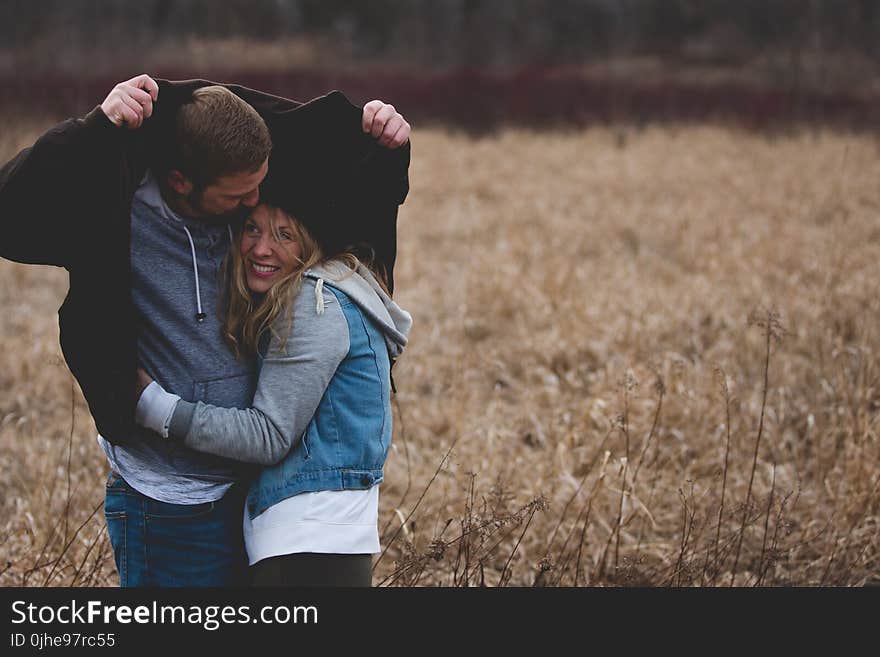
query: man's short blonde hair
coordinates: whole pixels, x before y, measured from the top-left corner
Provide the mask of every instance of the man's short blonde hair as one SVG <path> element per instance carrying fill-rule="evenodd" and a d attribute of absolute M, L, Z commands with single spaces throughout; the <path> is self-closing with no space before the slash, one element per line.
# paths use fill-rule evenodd
<path fill-rule="evenodd" d="M 256 172 L 270 154 L 272 144 L 269 131 L 263 119 L 252 106 L 223 86 L 205 86 L 193 92 L 191 100 L 180 107 L 176 116 L 175 153 L 169 168 L 177 169 L 193 182 L 196 187 L 204 188 L 223 176 Z"/>

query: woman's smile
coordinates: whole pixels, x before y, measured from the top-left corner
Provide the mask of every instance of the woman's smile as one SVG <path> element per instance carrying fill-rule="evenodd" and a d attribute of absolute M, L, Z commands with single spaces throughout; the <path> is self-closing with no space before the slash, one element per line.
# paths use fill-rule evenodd
<path fill-rule="evenodd" d="M 270 277 L 280 270 L 280 267 L 266 264 L 261 264 L 251 261 L 249 262 L 253 273 L 257 276 L 266 278 Z"/>

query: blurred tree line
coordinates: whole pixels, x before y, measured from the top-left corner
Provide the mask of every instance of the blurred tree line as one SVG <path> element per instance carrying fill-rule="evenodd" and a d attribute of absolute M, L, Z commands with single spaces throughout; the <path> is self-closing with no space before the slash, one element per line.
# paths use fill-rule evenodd
<path fill-rule="evenodd" d="M 0 4 L 0 36 L 4 48 L 21 49 L 35 43 L 54 44 L 61 58 L 66 50 L 103 47 L 149 49 L 174 39 L 240 37 L 258 40 L 277 40 L 304 36 L 321 39 L 328 49 L 346 53 L 354 61 L 394 58 L 402 64 L 429 68 L 553 66 L 602 58 L 647 55 L 733 65 L 767 51 L 802 52 L 844 52 L 870 59 L 876 58 L 880 41 L 880 2 L 872 0 L 596 0 L 163 0 L 3 0 Z"/>
<path fill-rule="evenodd" d="M 418 121 L 437 120 L 480 130 L 507 122 L 541 125 L 623 121 L 733 120 L 755 128 L 807 122 L 880 130 L 876 104 L 880 94 L 880 0 L 0 0 L 0 109 L 32 112 L 39 108 L 78 116 L 119 80 L 144 70 L 158 77 L 226 79 L 294 98 L 310 98 L 333 88 L 343 89 L 356 103 L 379 97 L 392 100 Z"/>

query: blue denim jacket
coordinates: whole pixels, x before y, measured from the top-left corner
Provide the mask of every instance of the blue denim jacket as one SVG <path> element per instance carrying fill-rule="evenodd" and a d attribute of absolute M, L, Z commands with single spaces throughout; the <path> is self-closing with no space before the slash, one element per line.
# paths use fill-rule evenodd
<path fill-rule="evenodd" d="M 298 442 L 281 462 L 264 469 L 251 485 L 246 504 L 250 518 L 255 517 L 274 504 L 299 493 L 324 490 L 368 489 L 383 480 L 383 468 L 390 445 L 392 433 L 392 416 L 390 400 L 390 358 L 383 333 L 350 298 L 328 280 L 324 289 L 330 291 L 339 303 L 348 325 L 351 346 L 329 383 L 314 415 Z"/>

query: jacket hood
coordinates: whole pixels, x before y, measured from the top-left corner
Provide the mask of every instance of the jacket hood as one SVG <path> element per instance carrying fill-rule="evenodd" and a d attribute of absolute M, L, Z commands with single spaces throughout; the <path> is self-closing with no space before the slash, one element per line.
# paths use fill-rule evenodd
<path fill-rule="evenodd" d="M 307 270 L 304 275 L 318 282 L 316 298 L 321 299 L 320 287 L 325 284 L 340 290 L 366 315 L 381 329 L 392 360 L 399 358 L 408 342 L 408 335 L 412 325 L 412 317 L 386 294 L 368 268 L 359 262 L 357 269 L 353 271 L 342 263 L 333 260 Z M 322 300 L 317 302 L 317 311 L 322 312 Z"/>

